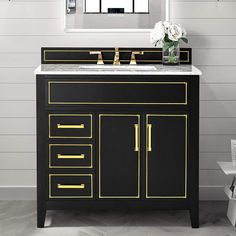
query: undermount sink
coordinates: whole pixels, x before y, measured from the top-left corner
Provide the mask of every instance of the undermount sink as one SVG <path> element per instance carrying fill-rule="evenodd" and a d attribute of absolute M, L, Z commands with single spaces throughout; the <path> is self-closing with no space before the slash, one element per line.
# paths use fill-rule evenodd
<path fill-rule="evenodd" d="M 152 65 L 151 66 L 149 65 L 86 65 L 82 66 L 79 66 L 79 69 L 82 70 L 95 70 L 112 71 L 152 71 L 156 70 L 156 67 Z"/>

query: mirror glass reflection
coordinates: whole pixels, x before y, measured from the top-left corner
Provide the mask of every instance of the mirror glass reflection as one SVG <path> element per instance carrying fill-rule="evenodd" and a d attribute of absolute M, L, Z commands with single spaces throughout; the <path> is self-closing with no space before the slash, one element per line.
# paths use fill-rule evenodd
<path fill-rule="evenodd" d="M 156 22 L 165 19 L 165 0 L 66 0 L 66 30 L 95 29 L 112 29 L 110 30 L 119 29 L 148 29 L 153 28 Z"/>
<path fill-rule="evenodd" d="M 98 13 L 96 14 L 103 13 L 127 13 L 131 14 L 140 13 L 149 13 L 149 0 L 118 0 L 120 1 L 114 0 L 84 0 L 84 13 Z"/>

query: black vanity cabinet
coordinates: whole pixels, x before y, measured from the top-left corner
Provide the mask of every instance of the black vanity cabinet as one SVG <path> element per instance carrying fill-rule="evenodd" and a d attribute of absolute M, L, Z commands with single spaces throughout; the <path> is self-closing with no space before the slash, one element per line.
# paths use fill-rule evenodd
<path fill-rule="evenodd" d="M 192 227 L 198 227 L 198 185 L 199 133 L 199 75 L 114 75 L 108 75 L 37 75 L 37 170 L 38 202 L 38 227 L 44 227 L 45 214 L 47 209 L 135 209 L 139 210 L 152 209 L 181 209 L 190 211 Z"/>
<path fill-rule="evenodd" d="M 187 198 L 187 166 L 188 156 L 187 152 L 188 144 L 188 114 L 147 114 L 146 119 L 147 136 L 146 155 L 146 198 Z"/>
<path fill-rule="evenodd" d="M 130 114 L 99 114 L 99 147 L 98 154 L 99 194 L 99 198 L 140 198 L 140 151 L 139 142 L 140 136 L 139 132 L 140 128 L 140 115 Z"/>

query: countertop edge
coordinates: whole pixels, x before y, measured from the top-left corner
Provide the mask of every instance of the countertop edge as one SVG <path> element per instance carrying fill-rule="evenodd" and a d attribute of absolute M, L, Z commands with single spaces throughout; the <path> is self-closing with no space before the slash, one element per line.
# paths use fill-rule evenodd
<path fill-rule="evenodd" d="M 192 71 L 84 71 L 78 71 L 80 70 L 74 71 L 42 71 L 42 65 L 40 65 L 34 70 L 34 74 L 37 75 L 99 75 L 103 74 L 108 75 L 132 75 L 130 74 L 137 75 L 200 75 L 198 76 L 202 75 L 202 73 L 198 68 L 193 65 L 192 66 Z"/>

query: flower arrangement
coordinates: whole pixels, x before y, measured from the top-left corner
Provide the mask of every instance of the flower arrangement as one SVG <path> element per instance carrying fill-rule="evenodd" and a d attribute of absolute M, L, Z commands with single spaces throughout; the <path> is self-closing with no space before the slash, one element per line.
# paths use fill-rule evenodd
<path fill-rule="evenodd" d="M 166 21 L 160 21 L 158 22 L 157 22 L 154 28 L 151 32 L 150 36 L 151 42 L 154 46 L 161 45 L 162 43 L 163 51 L 163 64 L 178 64 L 179 62 L 179 43 L 181 39 L 184 43 L 188 43 L 188 39 L 186 38 L 187 34 L 186 31 L 181 25 L 173 23 Z"/>

